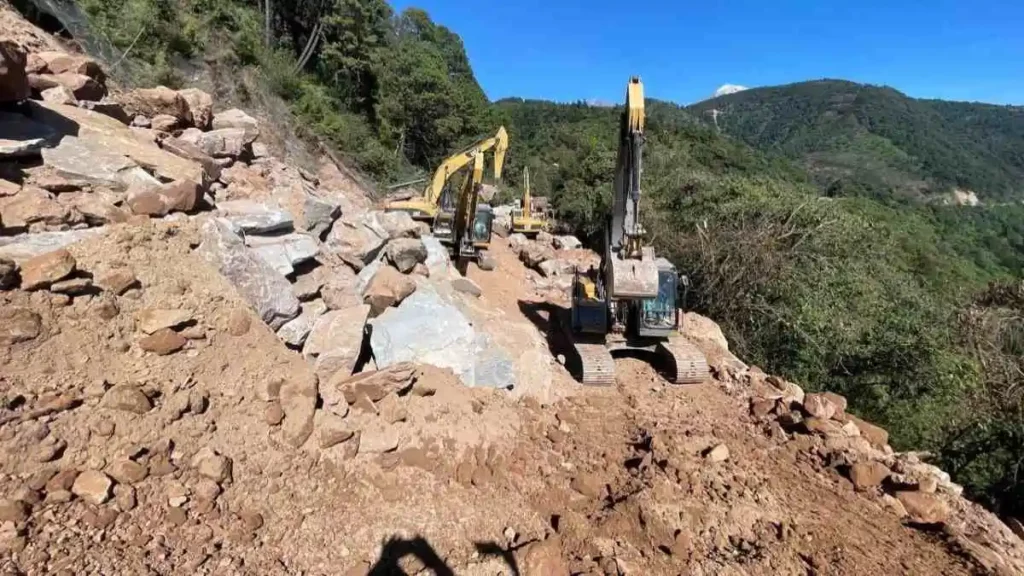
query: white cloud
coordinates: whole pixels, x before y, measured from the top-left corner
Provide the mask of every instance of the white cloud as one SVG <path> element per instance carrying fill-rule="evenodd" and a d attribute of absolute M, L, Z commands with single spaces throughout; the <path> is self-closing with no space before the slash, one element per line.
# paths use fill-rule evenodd
<path fill-rule="evenodd" d="M 731 94 L 749 89 L 746 87 L 741 85 L 731 84 L 725 84 L 721 86 L 714 92 L 713 97 L 717 97 L 725 95 Z"/>

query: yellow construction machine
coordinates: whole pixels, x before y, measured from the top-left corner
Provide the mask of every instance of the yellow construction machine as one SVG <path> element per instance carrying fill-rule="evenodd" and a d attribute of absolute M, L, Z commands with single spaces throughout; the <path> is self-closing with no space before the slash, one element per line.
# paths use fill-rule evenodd
<path fill-rule="evenodd" d="M 484 168 L 484 153 L 479 149 L 474 155 L 472 173 L 465 178 L 456 198 L 452 212 L 440 211 L 435 219 L 434 233 L 443 243 L 448 245 L 453 259 L 456 263 L 458 269 L 464 273 L 469 261 L 476 261 L 479 267 L 486 270 L 493 269 L 493 263 L 487 256 L 486 252 L 491 238 L 494 218 L 492 207 L 480 201 Z M 500 180 L 502 165 L 495 166 L 495 178 Z"/>
<path fill-rule="evenodd" d="M 426 222 L 433 227 L 438 216 L 442 211 L 452 212 L 454 208 L 451 196 L 450 184 L 453 176 L 463 168 L 471 164 L 477 155 L 493 149 L 495 161 L 495 179 L 500 178 L 505 156 L 508 146 L 508 136 L 504 127 L 500 127 L 494 136 L 480 140 L 469 147 L 445 159 L 437 168 L 421 197 L 412 199 L 388 202 L 385 206 L 385 211 L 407 211 L 413 219 Z"/>
<path fill-rule="evenodd" d="M 549 232 L 553 218 L 552 211 L 548 208 L 535 205 L 531 196 L 529 173 L 528 167 L 524 167 L 523 190 L 523 195 L 521 206 L 513 210 L 511 216 L 511 232 L 516 233 L 521 233 L 529 237 L 536 236 L 540 231 Z"/>
<path fill-rule="evenodd" d="M 638 356 L 660 365 L 662 372 L 671 383 L 700 383 L 708 377 L 708 364 L 702 352 L 678 333 L 680 318 L 677 302 L 680 277 L 672 263 L 655 255 L 640 220 L 640 181 L 645 118 L 643 87 L 639 78 L 635 77 L 628 82 L 625 106 L 620 119 L 619 147 L 613 193 L 613 207 L 605 222 L 603 251 L 599 269 L 575 272 L 572 290 L 572 307 L 557 319 L 572 348 L 576 375 L 585 385 L 610 385 L 614 383 L 615 371 L 613 356 Z"/>

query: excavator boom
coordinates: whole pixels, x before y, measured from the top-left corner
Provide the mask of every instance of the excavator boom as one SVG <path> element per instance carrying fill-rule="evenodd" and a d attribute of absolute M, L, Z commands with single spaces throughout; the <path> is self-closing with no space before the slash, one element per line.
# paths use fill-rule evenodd
<path fill-rule="evenodd" d="M 508 148 L 508 133 L 502 125 L 494 136 L 479 141 L 467 148 L 444 159 L 436 169 L 421 197 L 409 200 L 389 202 L 384 209 L 388 211 L 407 211 L 414 219 L 429 221 L 433 220 L 440 210 L 440 200 L 446 184 L 458 171 L 472 163 L 477 154 L 494 149 L 494 179 L 500 179 L 503 171 L 504 157 Z"/>

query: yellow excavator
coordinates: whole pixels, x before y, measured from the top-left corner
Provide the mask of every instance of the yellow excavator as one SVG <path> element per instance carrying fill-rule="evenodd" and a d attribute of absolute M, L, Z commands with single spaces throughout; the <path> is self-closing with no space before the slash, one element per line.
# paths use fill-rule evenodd
<path fill-rule="evenodd" d="M 522 204 L 519 208 L 513 209 L 511 217 L 511 232 L 516 233 L 521 233 L 529 237 L 535 237 L 540 231 L 550 232 L 552 219 L 551 209 L 535 207 L 531 195 L 529 172 L 528 167 L 524 167 L 523 190 Z"/>
<path fill-rule="evenodd" d="M 614 356 L 626 355 L 644 358 L 660 366 L 663 374 L 670 383 L 700 383 L 708 377 L 707 359 L 699 349 L 679 334 L 680 318 L 677 301 L 680 276 L 671 262 L 655 255 L 640 219 L 641 190 L 640 185 L 645 116 L 643 87 L 638 76 L 628 82 L 625 106 L 620 119 L 619 146 L 613 193 L 613 206 L 604 226 L 604 249 L 601 255 L 600 268 L 574 274 L 571 309 L 560 316 L 558 322 L 572 349 L 575 375 L 586 385 L 612 385 L 615 377 Z"/>
<path fill-rule="evenodd" d="M 421 197 L 412 199 L 388 202 L 385 206 L 385 211 L 405 211 L 415 220 L 427 222 L 433 227 L 438 216 L 445 208 L 444 204 L 454 204 L 446 201 L 446 197 L 450 198 L 449 182 L 456 173 L 473 162 L 477 154 L 494 149 L 495 165 L 494 170 L 496 179 L 500 177 L 508 144 L 508 134 L 502 125 L 494 136 L 480 140 L 469 147 L 445 159 L 437 168 Z M 455 208 L 449 205 L 447 212 L 451 212 Z M 482 180 L 482 171 L 479 178 Z"/>
<path fill-rule="evenodd" d="M 458 269 L 464 273 L 468 262 L 475 261 L 481 269 L 488 270 L 493 269 L 494 264 L 486 253 L 492 234 L 494 216 L 492 207 L 488 204 L 480 202 L 485 159 L 483 151 L 479 150 L 474 155 L 472 171 L 463 181 L 451 212 L 442 209 L 435 220 L 435 234 L 443 243 L 448 245 Z M 495 179 L 501 179 L 502 166 L 496 160 Z"/>

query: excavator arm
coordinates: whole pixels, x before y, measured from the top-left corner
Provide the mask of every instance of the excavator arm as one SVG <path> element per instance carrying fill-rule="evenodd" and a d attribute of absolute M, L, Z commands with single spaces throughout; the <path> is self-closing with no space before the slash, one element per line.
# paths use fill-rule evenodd
<path fill-rule="evenodd" d="M 477 142 L 468 148 L 446 158 L 436 169 L 421 197 L 410 200 L 389 202 L 384 209 L 391 211 L 408 211 L 415 218 L 431 220 L 437 215 L 443 190 L 450 179 L 460 170 L 473 162 L 477 152 L 482 153 L 493 149 L 495 160 L 494 173 L 496 179 L 500 178 L 503 169 L 504 159 L 508 146 L 508 135 L 504 127 L 500 127 L 495 135 Z"/>
<path fill-rule="evenodd" d="M 522 203 L 522 211 L 525 216 L 532 216 L 532 208 L 530 188 L 529 170 L 528 167 L 524 167 L 524 181 L 523 185 L 524 189 Z"/>
<path fill-rule="evenodd" d="M 644 140 L 645 116 L 643 86 L 638 77 L 632 77 L 627 87 L 625 107 L 621 115 L 618 153 L 613 194 L 613 205 L 606 230 L 605 247 L 603 263 L 609 295 L 612 299 L 636 299 L 653 298 L 658 295 L 659 276 L 652 249 L 644 247 L 645 231 L 640 222 L 642 155 Z"/>

